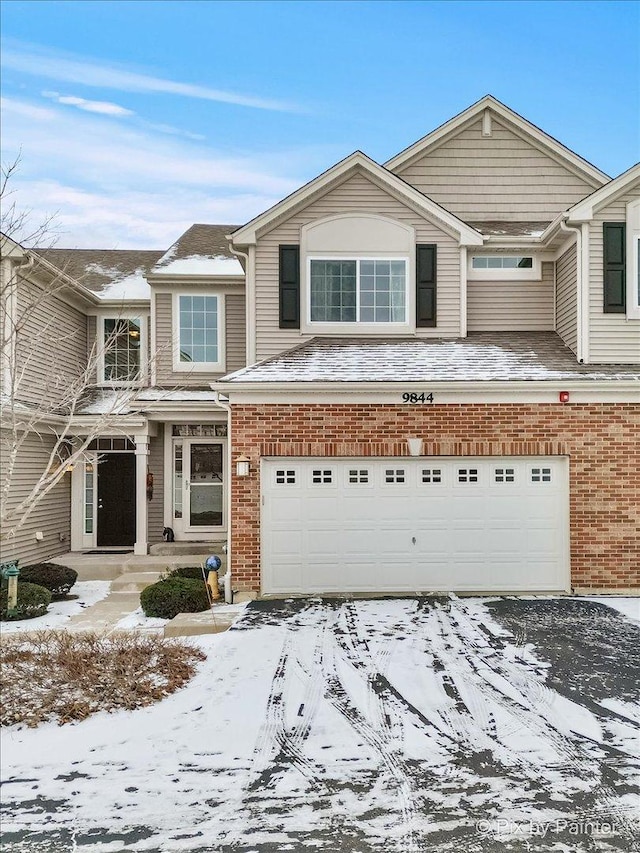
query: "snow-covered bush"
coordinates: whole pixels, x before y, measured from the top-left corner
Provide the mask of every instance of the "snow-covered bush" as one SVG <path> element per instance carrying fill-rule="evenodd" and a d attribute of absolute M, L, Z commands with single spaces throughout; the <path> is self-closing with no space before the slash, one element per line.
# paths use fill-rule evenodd
<path fill-rule="evenodd" d="M 5 579 L 0 586 L 0 621 L 31 619 L 42 615 L 46 612 L 52 597 L 51 592 L 42 586 L 18 580 L 17 589 L 17 605 L 15 615 L 8 616 L 8 583 Z"/>

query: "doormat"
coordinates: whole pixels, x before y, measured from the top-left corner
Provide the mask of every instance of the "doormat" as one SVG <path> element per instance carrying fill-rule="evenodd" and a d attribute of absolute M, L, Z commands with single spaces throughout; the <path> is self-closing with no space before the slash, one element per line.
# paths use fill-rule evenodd
<path fill-rule="evenodd" d="M 107 555 L 112 554 L 117 555 L 133 553 L 133 549 L 116 550 L 112 549 L 96 549 L 98 550 L 93 550 L 82 552 L 85 555 Z"/>

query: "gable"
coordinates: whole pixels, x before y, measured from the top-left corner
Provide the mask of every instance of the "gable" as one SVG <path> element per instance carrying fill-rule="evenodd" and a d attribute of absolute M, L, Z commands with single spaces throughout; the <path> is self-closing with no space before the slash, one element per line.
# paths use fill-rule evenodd
<path fill-rule="evenodd" d="M 575 204 L 603 183 L 569 164 L 556 152 L 552 152 L 489 108 L 432 144 L 417 150 L 413 158 L 394 166 L 392 160 L 389 165 L 400 177 L 450 211 L 469 223 L 477 223 L 491 220 L 514 221 L 551 221 L 561 212 Z"/>

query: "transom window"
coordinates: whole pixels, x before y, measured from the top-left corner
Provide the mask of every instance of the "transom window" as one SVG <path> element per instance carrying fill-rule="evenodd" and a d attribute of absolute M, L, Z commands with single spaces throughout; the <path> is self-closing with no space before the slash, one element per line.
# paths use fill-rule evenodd
<path fill-rule="evenodd" d="M 468 262 L 468 279 L 490 280 L 500 279 L 505 280 L 541 280 L 541 266 L 540 259 L 533 255 L 512 255 L 504 253 L 496 253 L 494 254 L 484 254 L 472 255 Z"/>
<path fill-rule="evenodd" d="M 488 255 L 486 256 L 473 256 L 472 261 L 472 267 L 475 269 L 533 269 L 533 256 L 525 256 Z"/>
<path fill-rule="evenodd" d="M 310 321 L 330 323 L 405 323 L 407 319 L 407 260 L 364 259 L 311 259 L 309 268 L 310 290 Z"/>
<path fill-rule="evenodd" d="M 103 382 L 131 382 L 140 378 L 141 366 L 141 355 L 142 321 L 138 318 L 103 318 Z"/>
<path fill-rule="evenodd" d="M 176 301 L 176 327 L 177 343 L 173 366 L 178 370 L 203 369 L 222 369 L 223 297 L 216 295 L 190 294 L 179 294 Z"/>

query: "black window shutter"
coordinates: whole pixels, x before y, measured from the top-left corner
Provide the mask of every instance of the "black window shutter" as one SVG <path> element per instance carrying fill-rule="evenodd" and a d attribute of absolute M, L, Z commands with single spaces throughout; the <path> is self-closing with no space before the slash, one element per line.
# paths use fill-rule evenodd
<path fill-rule="evenodd" d="M 626 290 L 625 259 L 626 253 L 625 222 L 604 222 L 603 227 L 603 269 L 604 273 L 603 290 L 603 309 L 605 313 L 626 313 Z"/>
<path fill-rule="evenodd" d="M 417 244 L 416 249 L 416 327 L 436 327 L 437 255 L 437 246 L 433 244 Z"/>
<path fill-rule="evenodd" d="M 279 245 L 279 328 L 300 328 L 300 247 L 296 245 Z"/>

